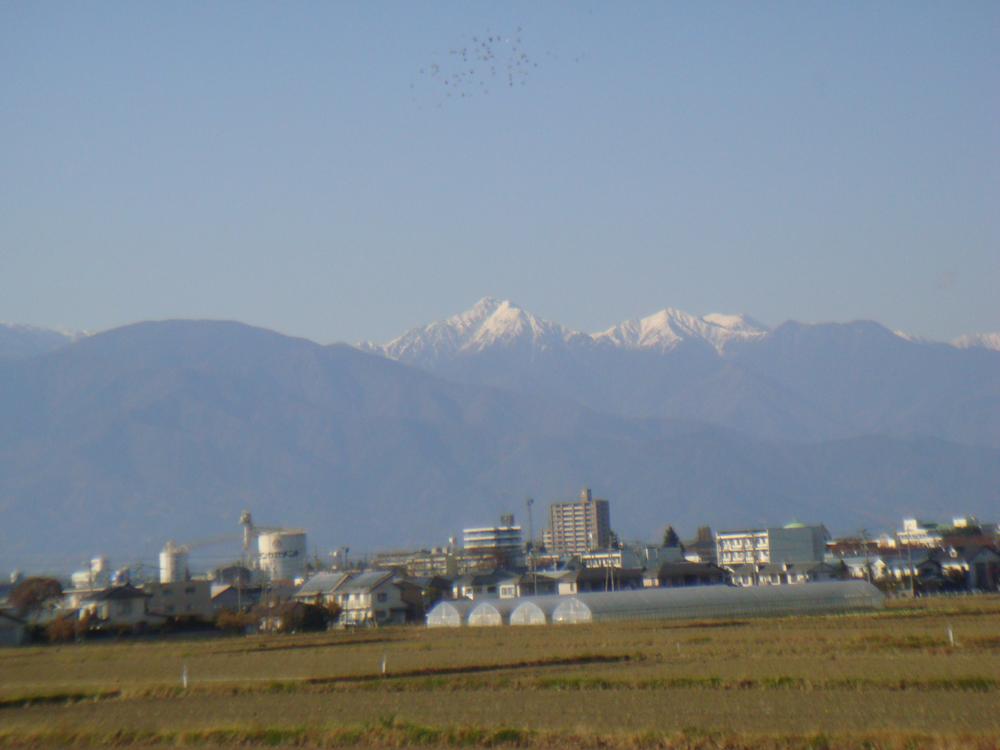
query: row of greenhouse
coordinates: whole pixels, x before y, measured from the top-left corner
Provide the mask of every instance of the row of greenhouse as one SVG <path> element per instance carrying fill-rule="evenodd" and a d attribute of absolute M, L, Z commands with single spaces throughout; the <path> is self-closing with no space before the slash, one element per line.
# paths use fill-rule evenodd
<path fill-rule="evenodd" d="M 793 586 L 733 587 L 721 585 L 667 589 L 659 588 L 631 591 L 584 593 L 568 596 L 555 595 L 474 601 L 466 599 L 440 601 L 427 615 L 427 627 L 569 624 L 647 619 L 712 619 L 845 613 L 880 609 L 884 607 L 884 595 L 875 587 L 864 581 L 826 582 Z"/>

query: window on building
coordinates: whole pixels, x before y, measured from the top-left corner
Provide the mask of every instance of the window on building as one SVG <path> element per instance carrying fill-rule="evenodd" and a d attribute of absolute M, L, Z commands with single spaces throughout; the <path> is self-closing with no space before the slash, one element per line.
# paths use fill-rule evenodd
<path fill-rule="evenodd" d="M 387 593 L 383 592 L 379 592 L 377 595 L 377 601 L 380 602 L 386 602 L 388 598 L 388 597 Z"/>

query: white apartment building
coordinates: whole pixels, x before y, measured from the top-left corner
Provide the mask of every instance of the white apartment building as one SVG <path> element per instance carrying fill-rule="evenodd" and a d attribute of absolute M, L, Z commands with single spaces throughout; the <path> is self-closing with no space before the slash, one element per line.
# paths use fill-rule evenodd
<path fill-rule="evenodd" d="M 506 515 L 501 518 L 501 525 L 496 526 L 469 528 L 463 530 L 463 547 L 466 552 L 495 555 L 499 564 L 506 565 L 515 565 L 520 564 L 523 558 L 524 548 L 521 526 L 515 525 L 513 515 Z"/>
<path fill-rule="evenodd" d="M 748 530 L 744 531 L 718 532 L 716 538 L 718 564 L 727 566 L 749 564 L 766 564 L 770 562 L 770 540 L 767 530 Z"/>
<path fill-rule="evenodd" d="M 735 531 L 722 531 L 717 534 L 716 541 L 718 564 L 729 568 L 740 565 L 760 565 L 789 563 L 818 562 L 823 560 L 829 534 L 823 525 L 810 526 L 799 523 L 790 523 L 783 527 Z"/>

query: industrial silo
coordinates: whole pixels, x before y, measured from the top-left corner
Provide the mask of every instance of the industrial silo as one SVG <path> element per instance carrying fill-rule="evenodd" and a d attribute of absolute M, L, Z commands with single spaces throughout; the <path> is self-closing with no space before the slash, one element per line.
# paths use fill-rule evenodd
<path fill-rule="evenodd" d="M 258 537 L 259 568 L 270 580 L 293 580 L 304 577 L 306 560 L 306 533 L 302 530 L 284 529 L 280 530 L 261 532 Z"/>
<path fill-rule="evenodd" d="M 161 583 L 173 583 L 189 579 L 188 551 L 186 547 L 176 545 L 174 541 L 168 541 L 159 555 L 159 579 Z"/>

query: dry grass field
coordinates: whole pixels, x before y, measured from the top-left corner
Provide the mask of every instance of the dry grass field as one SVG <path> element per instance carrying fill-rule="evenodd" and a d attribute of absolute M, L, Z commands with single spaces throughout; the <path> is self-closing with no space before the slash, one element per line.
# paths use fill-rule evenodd
<path fill-rule="evenodd" d="M 1000 748 L 1000 597 L 895 602 L 886 612 L 868 615 L 701 622 L 656 621 L 564 627 L 434 630 L 415 627 L 351 633 L 196 640 L 106 642 L 0 651 L 0 747 L 128 746 L 451 747 L 737 748 Z M 189 685 L 180 683 L 185 666 Z"/>

